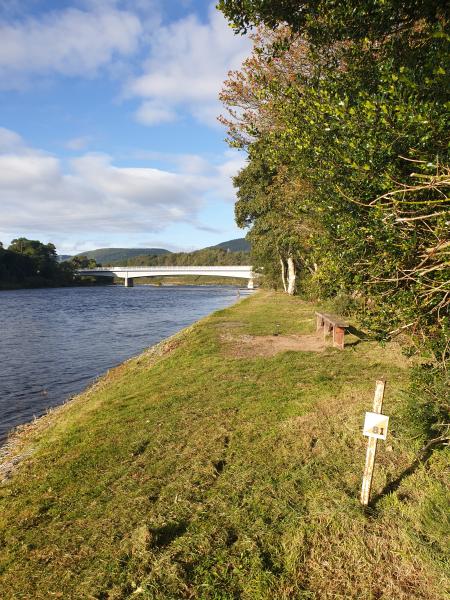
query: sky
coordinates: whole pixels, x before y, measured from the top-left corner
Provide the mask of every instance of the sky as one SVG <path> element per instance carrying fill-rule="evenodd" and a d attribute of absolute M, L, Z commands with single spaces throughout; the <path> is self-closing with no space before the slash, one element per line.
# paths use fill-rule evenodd
<path fill-rule="evenodd" d="M 73 254 L 100 247 L 159 247 L 175 250 L 191 250 L 245 235 L 234 223 L 234 192 L 231 179 L 245 163 L 245 154 L 229 148 L 225 141 L 226 131 L 216 120 L 223 109 L 217 97 L 229 70 L 238 69 L 250 51 L 250 40 L 235 35 L 213 3 L 203 0 L 0 0 L 0 239 L 6 247 L 12 239 L 21 236 L 55 244 L 59 254 Z"/>

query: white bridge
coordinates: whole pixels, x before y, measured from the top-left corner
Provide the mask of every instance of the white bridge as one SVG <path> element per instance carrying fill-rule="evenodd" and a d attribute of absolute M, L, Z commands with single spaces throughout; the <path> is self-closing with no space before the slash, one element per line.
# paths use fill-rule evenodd
<path fill-rule="evenodd" d="M 178 276 L 187 275 L 196 275 L 219 277 L 243 278 L 248 280 L 248 288 L 253 289 L 255 276 L 251 266 L 172 266 L 150 267 L 141 266 L 135 267 L 122 267 L 99 267 L 91 269 L 80 269 L 76 271 L 78 275 L 116 277 L 125 279 L 124 284 L 127 287 L 132 287 L 135 278 L 144 277 Z"/>

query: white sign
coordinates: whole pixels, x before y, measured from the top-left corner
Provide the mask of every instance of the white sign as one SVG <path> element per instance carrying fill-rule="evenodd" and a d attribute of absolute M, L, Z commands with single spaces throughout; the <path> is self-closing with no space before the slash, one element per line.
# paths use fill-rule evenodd
<path fill-rule="evenodd" d="M 378 413 L 366 412 L 363 433 L 366 436 L 384 440 L 386 440 L 387 433 L 388 427 L 389 417 Z"/>

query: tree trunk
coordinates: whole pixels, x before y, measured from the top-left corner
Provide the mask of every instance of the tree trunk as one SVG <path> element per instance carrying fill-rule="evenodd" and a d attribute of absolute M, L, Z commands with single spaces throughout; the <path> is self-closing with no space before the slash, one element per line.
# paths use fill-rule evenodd
<path fill-rule="evenodd" d="M 287 292 L 286 277 L 286 267 L 285 262 L 281 256 L 280 255 L 281 271 L 281 275 L 284 291 Z"/>
<path fill-rule="evenodd" d="M 292 257 L 293 256 L 289 256 L 287 260 L 288 266 L 288 284 L 287 293 L 294 296 L 295 290 L 296 274 L 296 270 L 294 261 Z"/>

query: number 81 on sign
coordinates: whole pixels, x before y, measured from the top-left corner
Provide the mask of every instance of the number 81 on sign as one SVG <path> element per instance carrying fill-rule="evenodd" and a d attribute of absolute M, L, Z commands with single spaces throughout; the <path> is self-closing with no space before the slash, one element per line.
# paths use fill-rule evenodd
<path fill-rule="evenodd" d="M 363 434 L 368 437 L 379 439 L 386 440 L 388 427 L 389 417 L 378 413 L 370 412 L 366 412 L 363 430 Z"/>

